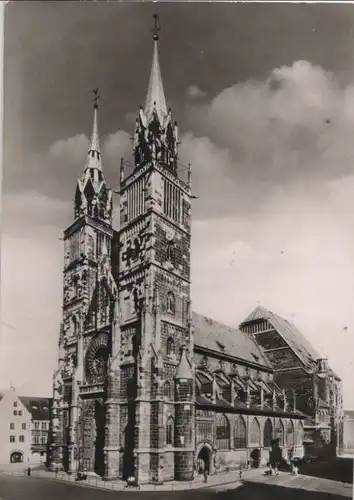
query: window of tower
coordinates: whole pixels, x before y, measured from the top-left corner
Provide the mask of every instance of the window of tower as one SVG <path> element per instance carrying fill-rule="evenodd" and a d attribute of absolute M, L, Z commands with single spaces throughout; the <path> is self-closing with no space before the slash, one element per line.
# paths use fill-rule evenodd
<path fill-rule="evenodd" d="M 94 258 L 95 254 L 94 253 L 94 239 L 92 235 L 88 235 L 87 242 L 87 251 L 88 257 Z"/>
<path fill-rule="evenodd" d="M 167 246 L 167 259 L 171 264 L 175 265 L 175 246 L 173 243 L 169 243 Z"/>
<path fill-rule="evenodd" d="M 169 356 L 174 356 L 175 354 L 175 343 L 173 339 L 174 338 L 169 337 L 167 340 L 167 349 L 166 349 L 168 357 Z"/>
<path fill-rule="evenodd" d="M 175 221 L 180 223 L 181 217 L 181 193 L 179 189 L 172 183 L 165 179 L 164 180 L 163 208 L 165 216 L 166 215 Z"/>
<path fill-rule="evenodd" d="M 227 417 L 223 414 L 218 414 L 216 418 L 216 445 L 218 450 L 225 450 L 229 449 L 230 432 L 230 428 L 229 423 Z"/>
<path fill-rule="evenodd" d="M 168 381 L 166 381 L 164 385 L 164 397 L 168 400 L 170 401 L 173 400 L 172 393 L 172 387 L 170 382 Z"/>
<path fill-rule="evenodd" d="M 78 327 L 78 323 L 77 319 L 75 315 L 73 315 L 72 318 L 72 332 L 71 332 L 73 336 L 75 336 L 77 335 Z"/>
<path fill-rule="evenodd" d="M 173 293 L 172 292 L 168 292 L 167 297 L 167 312 L 174 315 L 175 313 L 175 297 Z"/>
<path fill-rule="evenodd" d="M 172 416 L 171 416 L 167 418 L 166 437 L 166 445 L 170 445 L 171 446 L 173 445 L 174 429 L 174 420 Z"/>
<path fill-rule="evenodd" d="M 100 218 L 104 218 L 105 216 L 106 203 L 105 202 L 101 200 L 99 204 L 99 216 Z"/>

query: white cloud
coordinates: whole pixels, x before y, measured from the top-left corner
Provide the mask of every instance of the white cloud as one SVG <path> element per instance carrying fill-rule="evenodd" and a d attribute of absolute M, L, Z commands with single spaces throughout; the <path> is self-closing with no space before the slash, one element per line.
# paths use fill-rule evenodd
<path fill-rule="evenodd" d="M 206 97 L 206 93 L 200 89 L 197 85 L 190 85 L 187 89 L 187 96 L 193 99 L 201 99 Z"/>

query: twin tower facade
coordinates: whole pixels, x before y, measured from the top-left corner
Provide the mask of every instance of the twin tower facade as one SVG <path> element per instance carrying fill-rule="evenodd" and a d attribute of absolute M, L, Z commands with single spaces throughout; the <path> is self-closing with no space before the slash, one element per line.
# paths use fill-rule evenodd
<path fill-rule="evenodd" d="M 153 31 L 153 61 L 145 107 L 138 111 L 133 140 L 134 163 L 128 174 L 123 160 L 120 167 L 120 228 L 118 232 L 112 228 L 113 194 L 107 185 L 102 164 L 97 123 L 97 98 L 95 102 L 93 131 L 85 169 L 76 186 L 73 222 L 64 233 L 64 277 L 63 314 L 59 343 L 59 362 L 53 380 L 54 396 L 49 460 L 52 468 L 63 468 L 72 472 L 91 470 L 107 478 L 134 476 L 139 481 L 162 481 L 168 467 L 175 479 L 189 480 L 193 473 L 195 418 L 195 399 L 190 287 L 191 219 L 191 171 L 186 169 L 183 181 L 178 169 L 178 129 L 166 104 L 158 59 L 158 31 Z"/>

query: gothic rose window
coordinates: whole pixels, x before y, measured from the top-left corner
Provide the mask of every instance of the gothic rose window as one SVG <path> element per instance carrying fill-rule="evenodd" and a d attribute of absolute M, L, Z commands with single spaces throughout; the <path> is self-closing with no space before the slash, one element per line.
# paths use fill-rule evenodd
<path fill-rule="evenodd" d="M 167 418 L 166 435 L 166 445 L 173 445 L 174 424 L 174 420 L 172 416 L 171 416 Z"/>
<path fill-rule="evenodd" d="M 172 356 L 175 355 L 175 344 L 173 338 L 169 337 L 167 340 L 167 354 L 168 356 Z"/>
<path fill-rule="evenodd" d="M 168 292 L 167 297 L 167 312 L 174 315 L 175 313 L 175 297 L 173 293 L 172 292 Z"/>

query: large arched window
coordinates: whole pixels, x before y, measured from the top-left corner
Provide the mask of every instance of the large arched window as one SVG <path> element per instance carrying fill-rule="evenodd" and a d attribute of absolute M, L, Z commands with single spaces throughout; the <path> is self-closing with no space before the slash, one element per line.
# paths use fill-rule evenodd
<path fill-rule="evenodd" d="M 242 416 L 238 416 L 236 419 L 234 429 L 234 448 L 237 449 L 246 448 L 247 443 L 246 442 L 246 424 Z"/>
<path fill-rule="evenodd" d="M 168 356 L 172 356 L 175 355 L 175 343 L 172 337 L 169 337 L 167 340 L 166 347 L 166 351 Z"/>
<path fill-rule="evenodd" d="M 282 422 L 279 418 L 276 422 L 275 432 L 275 436 L 279 441 L 279 446 L 284 446 L 284 427 Z"/>
<path fill-rule="evenodd" d="M 250 444 L 255 446 L 259 446 L 260 444 L 260 425 L 257 419 L 255 418 L 254 418 L 251 423 L 250 430 Z"/>
<path fill-rule="evenodd" d="M 175 297 L 173 293 L 172 292 L 168 292 L 167 295 L 167 312 L 174 315 L 175 313 Z"/>
<path fill-rule="evenodd" d="M 171 383 L 168 381 L 166 381 L 164 385 L 164 397 L 170 401 L 173 400 L 172 393 L 173 395 Z"/>
<path fill-rule="evenodd" d="M 287 447 L 290 448 L 294 447 L 295 443 L 294 426 L 292 421 L 290 419 L 287 423 L 287 428 L 286 437 Z"/>
<path fill-rule="evenodd" d="M 172 416 L 171 416 L 167 418 L 166 435 L 166 445 L 173 445 L 174 429 L 174 420 Z"/>
<path fill-rule="evenodd" d="M 229 423 L 227 417 L 223 414 L 218 414 L 216 418 L 216 446 L 218 450 L 225 450 L 229 449 L 230 443 L 229 444 L 230 436 L 230 428 Z"/>
<path fill-rule="evenodd" d="M 264 426 L 263 443 L 264 447 L 268 447 L 267 448 L 271 447 L 272 437 L 273 427 L 270 419 L 268 418 Z"/>

